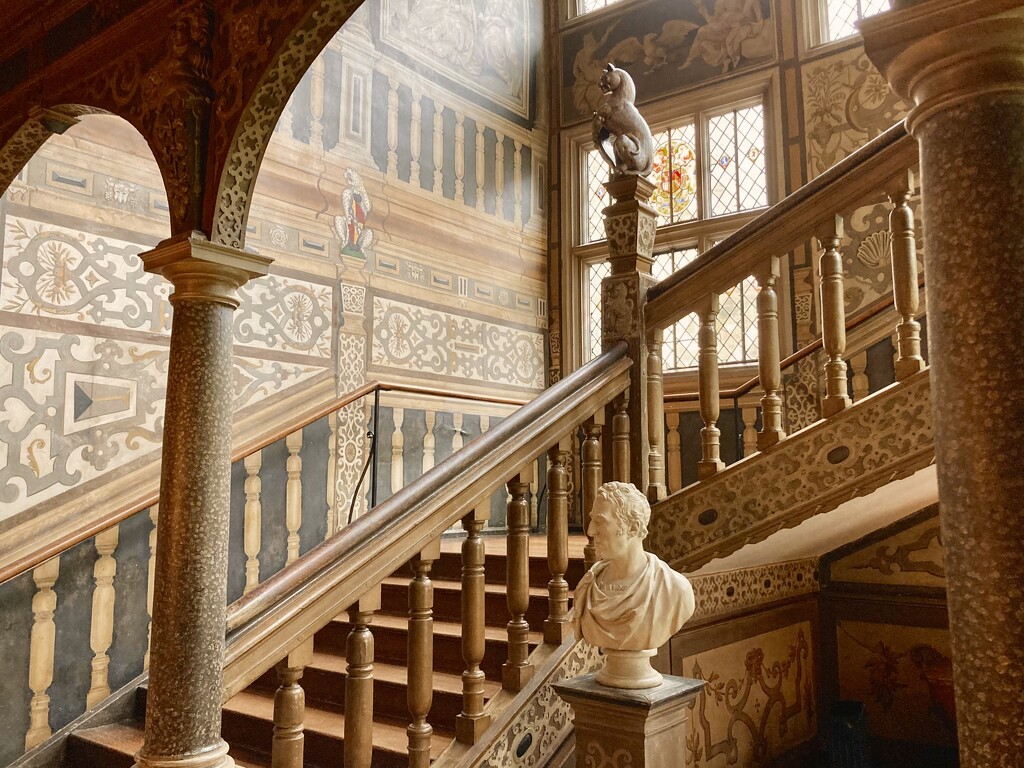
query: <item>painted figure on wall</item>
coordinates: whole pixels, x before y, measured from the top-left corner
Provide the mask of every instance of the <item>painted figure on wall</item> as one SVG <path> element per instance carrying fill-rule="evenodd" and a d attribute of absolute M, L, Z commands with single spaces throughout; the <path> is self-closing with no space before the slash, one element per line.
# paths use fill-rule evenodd
<path fill-rule="evenodd" d="M 760 0 L 715 0 L 713 10 L 709 11 L 703 0 L 694 0 L 694 5 L 707 22 L 698 28 L 688 55 L 680 68 L 685 69 L 699 58 L 711 66 L 720 66 L 723 74 L 737 67 L 742 59 L 753 60 L 768 58 L 772 55 L 774 39 L 771 26 L 763 16 Z"/>
<path fill-rule="evenodd" d="M 374 233 L 366 224 L 367 217 L 372 210 L 372 201 L 367 193 L 360 174 L 351 167 L 345 170 L 346 186 L 341 195 L 341 199 L 343 214 L 334 217 L 334 228 L 342 244 L 342 253 L 364 257 L 373 243 Z"/>

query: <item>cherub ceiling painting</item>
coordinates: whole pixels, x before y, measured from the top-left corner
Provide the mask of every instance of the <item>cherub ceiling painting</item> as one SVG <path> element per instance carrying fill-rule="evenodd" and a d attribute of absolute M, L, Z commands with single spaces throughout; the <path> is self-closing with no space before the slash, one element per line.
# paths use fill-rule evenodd
<path fill-rule="evenodd" d="M 769 0 L 657 0 L 645 6 L 645 13 L 605 15 L 565 37 L 562 54 L 563 117 L 566 123 L 585 118 L 595 110 L 600 95 L 599 80 L 605 65 L 611 63 L 628 68 L 636 81 L 640 100 L 648 99 L 692 86 L 743 68 L 769 63 L 775 59 L 775 27 Z"/>

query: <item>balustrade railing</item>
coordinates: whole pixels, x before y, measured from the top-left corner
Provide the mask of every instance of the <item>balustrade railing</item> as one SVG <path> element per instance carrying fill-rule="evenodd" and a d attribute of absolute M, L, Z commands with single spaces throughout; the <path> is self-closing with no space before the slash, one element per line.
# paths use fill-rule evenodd
<path fill-rule="evenodd" d="M 699 316 L 698 399 L 702 423 L 698 479 L 710 478 L 724 466 L 720 453 L 720 399 L 738 396 L 736 392 L 723 393 L 719 387 L 717 343 L 718 296 L 751 275 L 758 281 L 758 377 L 762 423 L 754 444 L 757 450 L 765 450 L 785 439 L 781 393 L 783 368 L 788 361 L 780 360 L 779 314 L 776 285 L 780 274 L 779 257 L 813 238 L 819 245 L 819 314 L 825 391 L 821 402 L 822 418 L 832 417 L 850 405 L 846 356 L 846 326 L 842 248 L 845 216 L 856 208 L 883 197 L 889 199 L 894 304 L 901 320 L 896 327 L 896 377 L 899 382 L 925 367 L 920 348 L 920 326 L 916 320 L 919 300 L 913 217 L 907 201 L 914 190 L 913 167 L 917 160 L 917 146 L 901 122 L 881 135 L 772 208 L 648 291 L 644 318 L 649 339 L 693 311 Z M 657 389 L 661 381 L 660 344 L 653 343 L 648 361 L 648 381 Z M 661 409 L 648 408 L 651 433 L 665 428 Z M 679 482 L 678 474 L 671 477 L 669 487 Z M 648 397 L 662 401 L 661 391 Z M 668 451 L 679 451 L 675 440 Z"/>
<path fill-rule="evenodd" d="M 301 698 L 293 688 L 299 685 L 304 650 L 312 635 L 347 607 L 352 627 L 347 643 L 350 674 L 346 687 L 344 727 L 345 765 L 358 768 L 372 765 L 373 613 L 380 605 L 379 585 L 400 562 L 410 561 L 408 654 L 409 766 L 429 766 L 432 728 L 430 718 L 433 666 L 431 569 L 438 556 L 440 535 L 460 520 L 467 534 L 462 547 L 462 589 L 463 709 L 456 721 L 456 737 L 467 744 L 476 741 L 487 727 L 489 715 L 484 706 L 482 661 L 484 653 L 483 567 L 484 542 L 480 532 L 486 520 L 486 502 L 497 488 L 507 492 L 507 530 L 508 659 L 502 666 L 501 685 L 508 691 L 520 691 L 534 674 L 529 649 L 531 628 L 526 618 L 529 595 L 528 535 L 531 510 L 526 498 L 537 457 L 547 455 L 549 606 L 542 628 L 544 644 L 559 645 L 569 637 L 567 466 L 574 453 L 567 448 L 585 424 L 588 444 L 581 473 L 584 498 L 592 498 L 603 475 L 599 461 L 604 408 L 628 388 L 631 362 L 622 343 L 548 390 L 341 530 L 229 606 L 227 657 L 224 678 L 225 700 L 248 685 L 276 663 L 280 678 L 280 711 L 275 707 L 274 766 L 301 766 L 301 749 L 293 735 L 301 730 Z M 612 429 L 615 467 L 628 467 L 629 427 L 618 415 Z"/>

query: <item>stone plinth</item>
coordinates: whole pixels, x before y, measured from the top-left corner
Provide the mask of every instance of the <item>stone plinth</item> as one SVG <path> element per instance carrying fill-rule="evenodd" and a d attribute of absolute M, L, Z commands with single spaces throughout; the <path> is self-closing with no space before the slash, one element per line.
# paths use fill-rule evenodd
<path fill-rule="evenodd" d="M 689 765 L 685 746 L 687 715 L 687 705 L 702 691 L 705 681 L 666 675 L 662 684 L 657 687 L 631 690 L 607 687 L 596 682 L 594 673 L 554 684 L 555 691 L 573 708 L 576 737 L 576 765 L 594 768 L 611 768 L 628 765 L 632 768 L 678 768 Z"/>

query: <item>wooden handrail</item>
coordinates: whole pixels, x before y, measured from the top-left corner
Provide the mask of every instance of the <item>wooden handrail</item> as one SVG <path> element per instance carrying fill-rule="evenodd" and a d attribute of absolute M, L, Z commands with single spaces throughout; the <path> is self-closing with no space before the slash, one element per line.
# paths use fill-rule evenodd
<path fill-rule="evenodd" d="M 888 180 L 916 164 L 918 155 L 917 142 L 907 133 L 904 122 L 900 122 L 860 148 L 819 176 L 718 243 L 694 261 L 651 288 L 644 308 L 647 328 L 665 328 L 695 310 L 697 302 L 708 295 L 722 293 L 748 276 L 767 258 L 784 254 L 807 240 L 819 223 L 856 206 L 871 194 L 881 189 Z"/>
<path fill-rule="evenodd" d="M 239 444 L 232 450 L 231 463 L 237 462 L 258 451 L 340 409 L 378 390 L 499 404 L 520 406 L 530 401 L 525 399 L 494 397 L 463 391 L 451 391 L 419 386 L 399 384 L 389 384 L 374 380 L 350 392 L 305 411 L 287 426 Z M 68 531 L 62 536 L 49 542 L 44 546 L 0 569 L 0 584 L 5 582 L 35 567 L 70 548 L 122 522 L 159 502 L 159 487 L 136 498 L 132 503 L 89 525 Z"/>
<path fill-rule="evenodd" d="M 527 463 L 627 388 L 631 364 L 624 341 L 556 384 L 416 480 L 229 606 L 227 624 L 229 635 L 224 677 L 224 691 L 226 698 L 243 689 L 303 639 L 311 635 L 393 571 L 395 564 L 408 560 L 463 516 L 482 496 L 517 472 Z"/>
<path fill-rule="evenodd" d="M 870 304 L 850 317 L 845 326 L 847 331 L 851 331 L 894 306 L 894 297 L 881 298 Z M 820 336 L 779 362 L 780 368 L 784 370 L 821 349 L 823 344 Z M 760 376 L 754 376 L 731 390 L 721 390 L 719 398 L 725 400 L 741 397 L 747 394 L 759 385 Z M 699 392 L 685 392 L 665 395 L 664 402 L 699 402 Z M 920 286 L 924 283 L 923 278 L 919 282 Z"/>

